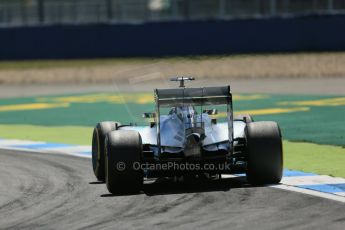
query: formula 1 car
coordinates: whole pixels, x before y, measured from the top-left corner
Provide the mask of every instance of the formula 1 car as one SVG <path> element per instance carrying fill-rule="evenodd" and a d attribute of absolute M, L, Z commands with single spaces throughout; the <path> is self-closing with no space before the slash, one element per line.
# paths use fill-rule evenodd
<path fill-rule="evenodd" d="M 152 118 L 149 126 L 122 125 L 117 122 L 107 121 L 98 123 L 94 129 L 92 143 L 92 164 L 95 175 L 99 181 L 105 181 L 109 192 L 117 194 L 139 192 L 143 186 L 143 177 L 182 176 L 195 175 L 204 173 L 218 175 L 224 174 L 245 173 L 249 183 L 254 185 L 279 183 L 282 177 L 283 161 L 281 132 L 277 122 L 265 121 L 254 122 L 250 115 L 241 115 L 233 116 L 232 103 L 232 95 L 230 91 L 230 86 L 194 88 L 185 88 L 185 81 L 195 80 L 189 77 L 177 77 L 170 80 L 180 81 L 180 87 L 172 89 L 155 89 L 154 93 L 155 99 L 155 113 L 144 113 L 144 118 Z M 187 163 L 196 165 L 189 170 L 184 167 L 177 167 Z M 219 167 L 224 164 L 228 167 Z"/>

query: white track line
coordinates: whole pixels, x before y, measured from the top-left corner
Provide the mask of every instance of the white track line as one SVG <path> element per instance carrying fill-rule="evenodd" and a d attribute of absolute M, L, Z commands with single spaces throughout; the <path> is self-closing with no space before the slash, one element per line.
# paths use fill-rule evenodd
<path fill-rule="evenodd" d="M 341 196 L 345 197 L 345 192 L 336 192 L 335 194 L 339 196 Z"/>
<path fill-rule="evenodd" d="M 306 185 L 325 184 L 341 184 L 345 183 L 345 179 L 337 177 L 333 177 L 324 175 L 317 175 L 315 176 L 308 176 L 284 177 L 281 182 L 282 184 L 293 185 L 291 186 Z"/>
<path fill-rule="evenodd" d="M 297 187 L 282 184 L 280 185 L 272 185 L 268 187 L 270 187 L 280 189 L 297 192 L 310 195 L 328 199 L 340 202 L 345 203 L 345 197 L 338 195 L 334 195 L 329 193 L 325 193 L 313 190 L 305 189 Z"/>

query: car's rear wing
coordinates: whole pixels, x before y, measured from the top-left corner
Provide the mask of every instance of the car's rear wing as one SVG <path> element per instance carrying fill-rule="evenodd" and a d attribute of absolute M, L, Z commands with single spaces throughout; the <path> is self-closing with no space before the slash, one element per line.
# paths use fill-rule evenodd
<path fill-rule="evenodd" d="M 155 99 L 158 107 L 167 107 L 182 106 L 187 104 L 194 105 L 212 105 L 229 104 L 231 103 L 231 99 L 230 86 L 223 86 L 219 87 L 213 87 L 191 88 L 164 89 L 155 89 Z"/>

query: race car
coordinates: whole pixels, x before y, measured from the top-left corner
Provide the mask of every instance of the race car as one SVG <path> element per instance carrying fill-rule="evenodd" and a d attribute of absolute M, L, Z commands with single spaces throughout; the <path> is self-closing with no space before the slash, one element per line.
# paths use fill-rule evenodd
<path fill-rule="evenodd" d="M 185 81 L 191 81 L 195 78 L 187 77 L 177 77 L 170 80 L 180 82 L 179 87 L 170 89 L 154 89 L 155 107 L 155 112 L 143 114 L 144 118 L 152 119 L 147 126 L 127 125 L 122 125 L 118 122 L 112 121 L 99 122 L 94 129 L 92 141 L 92 163 L 94 174 L 99 181 L 105 181 L 109 192 L 114 194 L 137 193 L 142 189 L 144 178 L 151 178 L 182 176 L 190 177 L 196 175 L 218 175 L 220 179 L 222 174 L 234 174 L 245 173 L 248 182 L 254 185 L 279 183 L 282 177 L 283 161 L 282 138 L 280 129 L 277 123 L 272 121 L 254 121 L 250 115 L 241 115 L 233 116 L 232 95 L 229 86 L 189 88 L 185 86 Z M 186 166 L 190 166 L 187 171 Z"/>

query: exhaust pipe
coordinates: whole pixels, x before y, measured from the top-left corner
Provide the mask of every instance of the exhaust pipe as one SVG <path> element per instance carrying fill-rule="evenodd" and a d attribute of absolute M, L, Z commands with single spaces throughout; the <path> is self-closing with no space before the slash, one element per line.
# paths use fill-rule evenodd
<path fill-rule="evenodd" d="M 186 157 L 197 157 L 201 156 L 201 147 L 200 143 L 201 139 L 201 135 L 198 133 L 192 133 L 186 137 L 186 144 L 184 152 Z"/>

